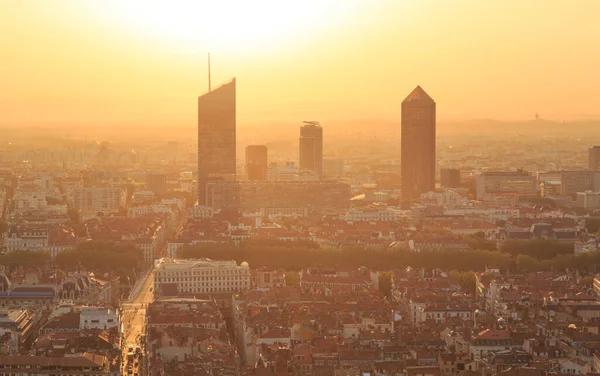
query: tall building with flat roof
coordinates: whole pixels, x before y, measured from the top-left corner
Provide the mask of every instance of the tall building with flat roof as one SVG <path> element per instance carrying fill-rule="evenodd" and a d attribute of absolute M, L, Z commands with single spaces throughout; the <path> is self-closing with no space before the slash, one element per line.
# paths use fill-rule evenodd
<path fill-rule="evenodd" d="M 321 176 L 323 171 L 323 129 L 318 122 L 304 122 L 304 125 L 300 127 L 299 152 L 299 166 L 300 170 L 309 170 L 314 171 L 317 175 Z"/>
<path fill-rule="evenodd" d="M 167 177 L 165 172 L 160 170 L 156 171 L 152 171 L 148 172 L 147 179 L 147 189 L 155 194 L 155 196 L 160 197 L 164 196 L 167 192 Z"/>
<path fill-rule="evenodd" d="M 254 181 L 257 180 L 267 180 L 268 172 L 268 151 L 266 145 L 249 145 L 246 147 L 245 164 L 247 179 Z"/>
<path fill-rule="evenodd" d="M 418 85 L 402 102 L 401 127 L 401 169 L 402 205 L 406 207 L 419 198 L 421 194 L 435 190 L 436 148 L 436 102 Z"/>
<path fill-rule="evenodd" d="M 578 192 L 590 191 L 595 192 L 600 191 L 600 171 L 561 171 L 561 195 L 565 196 L 569 196 L 575 199 Z"/>
<path fill-rule="evenodd" d="M 592 170 L 600 170 L 600 146 L 594 146 L 589 149 L 589 169 Z"/>
<path fill-rule="evenodd" d="M 444 188 L 457 188 L 461 186 L 461 178 L 459 169 L 449 168 L 445 168 L 440 170 L 440 176 L 441 186 Z"/>
<path fill-rule="evenodd" d="M 236 170 L 236 82 L 235 78 L 231 81 L 203 95 L 198 98 L 198 171 L 197 188 L 199 204 L 204 205 L 204 201 L 207 181 L 235 180 Z"/>

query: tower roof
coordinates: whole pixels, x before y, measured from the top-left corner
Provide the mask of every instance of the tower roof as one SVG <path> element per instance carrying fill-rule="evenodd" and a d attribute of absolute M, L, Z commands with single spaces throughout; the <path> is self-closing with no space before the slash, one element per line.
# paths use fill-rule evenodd
<path fill-rule="evenodd" d="M 422 101 L 434 102 L 432 98 L 419 86 L 417 86 L 404 100 L 403 102 Z"/>

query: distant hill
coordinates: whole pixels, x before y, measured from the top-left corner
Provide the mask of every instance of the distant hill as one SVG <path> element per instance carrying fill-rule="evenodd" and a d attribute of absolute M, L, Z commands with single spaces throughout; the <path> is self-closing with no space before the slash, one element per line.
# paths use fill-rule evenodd
<path fill-rule="evenodd" d="M 145 139 L 164 141 L 167 133 L 169 139 L 184 139 L 188 141 L 197 136 L 195 123 L 188 126 L 164 126 L 133 123 L 118 124 L 114 123 L 56 124 L 7 124 L 0 122 L 0 129 L 5 137 L 29 137 L 80 138 L 93 140 L 104 139 L 122 139 L 135 138 L 143 135 Z M 500 121 L 492 119 L 475 119 L 462 121 L 438 122 L 437 131 L 439 135 L 517 134 L 530 135 L 565 135 L 581 137 L 592 136 L 597 139 L 600 135 L 600 120 L 589 120 L 560 122 L 542 119 L 519 121 Z M 368 140 L 373 139 L 400 139 L 401 122 L 387 119 L 357 119 L 355 120 L 331 120 L 322 122 L 325 138 L 340 141 L 352 139 Z M 239 145 L 268 143 L 297 140 L 302 121 L 292 122 L 287 121 L 257 124 L 238 124 L 237 136 Z"/>
<path fill-rule="evenodd" d="M 597 135 L 600 128 L 600 120 L 595 120 L 560 122 L 542 119 L 536 119 L 524 121 L 501 121 L 490 119 L 476 119 L 458 122 L 443 122 L 438 125 L 438 131 L 441 133 L 462 133 L 466 132 L 473 133 L 504 133 L 527 134 L 564 134 L 575 135 L 575 132 L 580 135 L 592 133 Z"/>

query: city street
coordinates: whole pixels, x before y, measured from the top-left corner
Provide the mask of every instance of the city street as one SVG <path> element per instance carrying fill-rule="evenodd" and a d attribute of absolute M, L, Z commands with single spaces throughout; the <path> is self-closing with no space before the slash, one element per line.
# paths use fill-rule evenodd
<path fill-rule="evenodd" d="M 141 346 L 143 355 L 144 349 L 143 345 L 140 341 L 140 336 L 144 333 L 145 317 L 147 305 L 153 301 L 153 293 L 150 291 L 153 286 L 153 274 L 151 270 L 140 288 L 132 295 L 128 301 L 123 303 L 121 307 L 122 312 L 123 337 L 125 340 L 122 351 L 123 351 L 123 374 L 128 374 L 130 363 L 127 359 L 128 349 L 132 347 L 135 353 L 136 346 Z M 145 374 L 140 357 L 134 357 L 131 374 L 141 375 Z"/>

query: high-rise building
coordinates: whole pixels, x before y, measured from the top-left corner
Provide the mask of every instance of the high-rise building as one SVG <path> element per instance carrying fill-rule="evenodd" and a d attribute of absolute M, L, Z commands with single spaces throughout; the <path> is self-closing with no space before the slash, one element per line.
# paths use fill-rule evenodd
<path fill-rule="evenodd" d="M 405 208 L 419 198 L 421 194 L 435 189 L 436 147 L 436 102 L 418 85 L 402 102 L 401 127 L 401 165 L 402 203 Z"/>
<path fill-rule="evenodd" d="M 160 197 L 164 196 L 167 191 L 167 179 L 166 175 L 164 171 L 150 171 L 147 175 L 147 183 L 146 185 L 148 190 L 153 192 L 155 196 Z"/>
<path fill-rule="evenodd" d="M 248 145 L 246 148 L 245 164 L 247 177 L 248 180 L 267 180 L 268 172 L 268 156 L 267 147 L 264 145 Z"/>
<path fill-rule="evenodd" d="M 595 192 L 600 191 L 600 171 L 561 171 L 561 195 L 565 196 L 569 196 L 575 199 L 578 192 L 590 191 Z"/>
<path fill-rule="evenodd" d="M 305 121 L 303 126 L 300 127 L 299 152 L 299 166 L 300 170 L 309 170 L 313 171 L 320 176 L 322 175 L 323 161 L 323 130 L 318 122 L 311 121 L 309 122 Z"/>
<path fill-rule="evenodd" d="M 198 102 L 198 169 L 197 188 L 199 204 L 204 205 L 206 186 L 208 181 L 235 180 L 236 170 L 236 82 L 234 77 L 232 81 L 199 97 Z"/>
<path fill-rule="evenodd" d="M 589 149 L 589 169 L 592 170 L 600 170 L 600 146 L 594 146 Z"/>
<path fill-rule="evenodd" d="M 440 174 L 441 186 L 444 188 L 456 188 L 460 187 L 461 183 L 460 170 L 451 168 L 445 168 L 440 170 Z"/>

